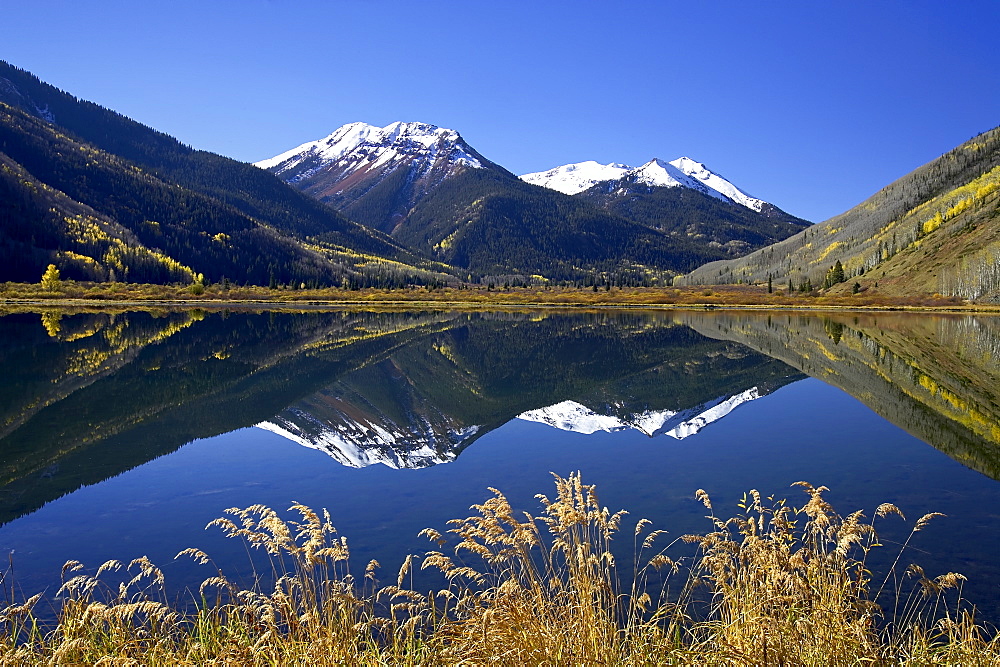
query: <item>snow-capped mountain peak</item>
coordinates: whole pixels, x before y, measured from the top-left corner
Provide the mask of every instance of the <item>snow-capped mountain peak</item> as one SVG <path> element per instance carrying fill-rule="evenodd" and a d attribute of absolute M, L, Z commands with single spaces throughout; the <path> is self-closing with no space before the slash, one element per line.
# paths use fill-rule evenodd
<path fill-rule="evenodd" d="M 453 461 L 461 450 L 482 428 L 478 425 L 467 425 L 432 423 L 426 419 L 414 418 L 410 423 L 399 423 L 372 415 L 367 416 L 351 415 L 334 407 L 321 418 L 298 408 L 289 408 L 271 419 L 257 424 L 257 428 L 270 431 L 302 446 L 324 452 L 345 466 L 360 468 L 375 464 L 382 464 L 391 468 L 420 468 Z M 340 405 L 336 400 L 327 406 Z"/>
<path fill-rule="evenodd" d="M 525 174 L 520 177 L 524 181 L 571 195 L 583 192 L 598 183 L 615 181 L 627 177 L 632 177 L 638 182 L 654 187 L 686 187 L 725 201 L 730 201 L 760 212 L 766 203 L 749 195 L 721 176 L 710 170 L 703 164 L 688 157 L 681 157 L 668 162 L 655 158 L 637 168 L 632 168 L 624 164 L 614 163 L 603 165 L 595 161 L 588 161 L 566 165 L 541 172 Z"/>
<path fill-rule="evenodd" d="M 766 202 L 750 196 L 722 177 L 708 169 L 704 164 L 687 157 L 682 157 L 670 162 L 671 165 L 684 174 L 702 183 L 712 190 L 735 202 L 753 210 L 760 212 Z"/>
<path fill-rule="evenodd" d="M 655 158 L 629 173 L 637 182 L 656 187 L 687 187 L 721 199 L 726 199 L 721 194 L 711 189 L 699 180 L 686 174 L 671 163 Z"/>
<path fill-rule="evenodd" d="M 715 399 L 695 407 L 677 412 L 668 410 L 643 412 L 623 418 L 614 415 L 600 414 L 577 402 L 568 400 L 546 407 L 528 411 L 518 415 L 518 419 L 546 424 L 557 429 L 591 435 L 599 431 L 613 432 L 631 429 L 637 430 L 651 437 L 665 435 L 680 440 L 697 433 L 707 425 L 724 417 L 740 405 L 761 397 L 759 387 L 753 387 L 740 393 Z"/>
<path fill-rule="evenodd" d="M 373 170 L 382 166 L 402 161 L 418 162 L 426 170 L 446 164 L 452 167 L 460 165 L 473 168 L 484 168 L 481 158 L 454 130 L 420 122 L 394 122 L 382 128 L 361 122 L 354 122 L 342 126 L 326 137 L 304 144 L 271 158 L 259 161 L 254 165 L 281 175 L 292 171 L 292 181 L 305 179 L 325 168 L 335 168 L 342 179 L 356 172 Z"/>
<path fill-rule="evenodd" d="M 585 190 L 597 183 L 621 178 L 632 169 L 628 165 L 617 163 L 601 164 L 595 161 L 591 160 L 562 166 L 546 171 L 522 175 L 520 178 L 526 182 L 572 195 Z"/>

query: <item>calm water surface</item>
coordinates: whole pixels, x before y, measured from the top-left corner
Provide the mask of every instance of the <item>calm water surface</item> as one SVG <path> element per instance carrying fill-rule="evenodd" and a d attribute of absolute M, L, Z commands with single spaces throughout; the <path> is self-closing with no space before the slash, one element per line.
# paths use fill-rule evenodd
<path fill-rule="evenodd" d="M 13 554 L 13 581 L 27 593 L 58 588 L 60 566 L 71 557 L 94 569 L 107 559 L 147 556 L 163 566 L 169 585 L 178 593 L 212 573 L 172 558 L 185 547 L 202 547 L 231 575 L 251 577 L 244 547 L 203 527 L 226 508 L 262 503 L 284 509 L 294 501 L 329 510 L 341 534 L 349 537 L 355 569 L 376 557 L 390 580 L 404 556 L 431 548 L 418 532 L 464 515 L 495 486 L 519 508 L 538 513 L 537 493 L 552 493 L 551 473 L 581 471 L 585 482 L 596 484 L 603 505 L 630 510 L 628 528 L 644 516 L 674 536 L 710 528 L 694 490 L 707 489 L 719 513 L 734 512 L 741 493 L 752 488 L 797 502 L 806 496 L 789 485 L 801 479 L 830 487 L 827 497 L 842 514 L 892 501 L 912 520 L 931 510 L 949 515 L 930 524 L 905 556 L 934 575 L 954 569 L 970 577 L 966 592 L 994 622 L 1000 619 L 1000 486 L 999 321 L 989 318 L 889 315 L 833 316 L 691 313 L 205 313 L 173 313 L 10 315 L 0 318 L 0 465 L 0 552 Z M 906 537 L 904 522 L 887 518 L 882 525 L 887 544 Z"/>

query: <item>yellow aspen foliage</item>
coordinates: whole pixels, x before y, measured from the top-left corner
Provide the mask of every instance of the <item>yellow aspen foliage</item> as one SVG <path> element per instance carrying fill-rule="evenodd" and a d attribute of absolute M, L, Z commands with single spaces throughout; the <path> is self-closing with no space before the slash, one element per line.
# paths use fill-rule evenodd
<path fill-rule="evenodd" d="M 41 288 L 47 291 L 56 291 L 60 289 L 61 284 L 59 271 L 54 264 L 49 264 L 41 279 Z"/>

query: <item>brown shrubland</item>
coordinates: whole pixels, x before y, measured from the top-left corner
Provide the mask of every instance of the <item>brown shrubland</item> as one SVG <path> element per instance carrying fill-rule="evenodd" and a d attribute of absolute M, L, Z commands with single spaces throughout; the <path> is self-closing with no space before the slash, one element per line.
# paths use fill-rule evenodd
<path fill-rule="evenodd" d="M 296 289 L 272 289 L 261 286 L 223 286 L 215 283 L 193 293 L 189 285 L 166 285 L 123 283 L 81 283 L 62 281 L 58 290 L 45 290 L 38 284 L 0 283 L 0 304 L 10 307 L 20 304 L 89 307 L 105 307 L 115 304 L 157 304 L 215 306 L 256 304 L 326 306 L 356 305 L 410 307 L 436 305 L 471 308 L 509 306 L 659 308 L 664 307 L 798 309 L 841 309 L 996 310 L 996 304 L 965 304 L 961 298 L 918 293 L 906 296 L 880 294 L 873 289 L 858 294 L 817 291 L 804 293 L 779 290 L 769 293 L 766 286 L 750 285 L 623 287 L 596 291 L 588 287 L 540 285 L 490 289 L 487 285 L 455 284 L 446 287 L 370 288 L 351 290 L 340 288 Z"/>
<path fill-rule="evenodd" d="M 437 548 L 420 558 L 407 557 L 390 584 L 376 581 L 378 562 L 370 561 L 359 579 L 351 573 L 347 540 L 337 534 L 328 515 L 295 503 L 293 521 L 266 507 L 233 508 L 209 525 L 243 542 L 266 558 L 251 587 L 237 586 L 199 549 L 185 549 L 177 558 L 190 558 L 215 570 L 192 595 L 195 607 L 188 611 L 167 603 L 162 571 L 146 559 L 106 563 L 89 575 L 77 561 L 65 565 L 57 618 L 47 627 L 34 614 L 42 596 L 9 601 L 0 612 L 0 660 L 5 664 L 238 664 L 242 665 L 399 664 L 995 664 L 1000 655 L 996 633 L 977 622 L 961 595 L 962 576 L 951 572 L 931 579 L 916 565 L 906 567 L 913 589 L 888 587 L 908 556 L 910 539 L 937 515 L 919 518 L 888 572 L 874 579 L 866 559 L 879 545 L 874 523 L 901 511 L 883 503 L 868 521 L 860 511 L 841 518 L 822 496 L 826 489 L 799 482 L 808 499 L 798 508 L 751 491 L 739 502 L 740 512 L 727 520 L 716 517 L 708 494 L 696 492 L 708 512 L 709 532 L 671 540 L 643 518 L 634 525 L 632 563 L 620 566 L 610 549 L 626 513 L 601 508 L 595 490 L 576 475 L 555 478 L 555 498 L 539 497 L 544 511 L 538 517 L 516 512 L 497 490 L 467 518 L 451 521 L 448 531 L 423 530 Z M 442 575 L 440 589 L 418 593 L 412 585 L 416 567 Z M 109 573 L 121 580 L 116 587 L 104 582 Z"/>

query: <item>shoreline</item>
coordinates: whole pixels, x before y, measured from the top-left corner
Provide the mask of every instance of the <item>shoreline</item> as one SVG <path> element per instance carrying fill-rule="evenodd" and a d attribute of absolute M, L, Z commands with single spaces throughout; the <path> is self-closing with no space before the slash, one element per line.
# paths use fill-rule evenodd
<path fill-rule="evenodd" d="M 189 309 L 220 310 L 242 309 L 255 310 L 338 310 L 350 308 L 371 309 L 422 309 L 490 310 L 513 309 L 552 310 L 660 310 L 802 312 L 896 312 L 1000 315 L 1000 305 L 978 304 L 940 306 L 901 304 L 863 304 L 853 305 L 816 303 L 807 304 L 727 303 L 708 302 L 590 303 L 583 300 L 524 301 L 508 300 L 478 301 L 423 299 L 390 300 L 374 299 L 313 299 L 291 300 L 267 299 L 126 299 L 119 300 L 103 299 L 54 298 L 50 299 L 24 298 L 0 298 L 0 311 L 66 309 L 97 310 Z"/>
<path fill-rule="evenodd" d="M 512 309 L 617 310 L 706 310 L 796 312 L 910 312 L 968 314 L 1000 314 L 1000 302 L 970 302 L 938 294 L 899 295 L 865 291 L 860 293 L 767 291 L 766 287 L 750 285 L 721 285 L 692 287 L 526 286 L 485 287 L 478 285 L 358 289 L 327 288 L 292 290 L 258 286 L 228 287 L 213 284 L 195 291 L 188 286 L 123 283 L 79 283 L 67 281 L 48 291 L 39 284 L 0 282 L 0 311 L 33 310 L 141 310 L 145 309 L 266 310 L 300 310 L 384 309 L 407 310 L 445 309 L 479 311 Z"/>

